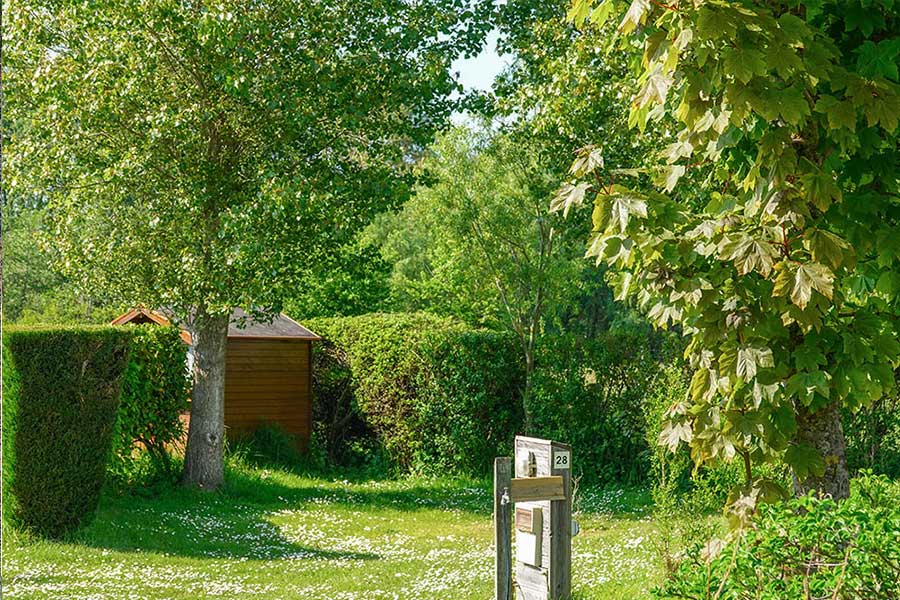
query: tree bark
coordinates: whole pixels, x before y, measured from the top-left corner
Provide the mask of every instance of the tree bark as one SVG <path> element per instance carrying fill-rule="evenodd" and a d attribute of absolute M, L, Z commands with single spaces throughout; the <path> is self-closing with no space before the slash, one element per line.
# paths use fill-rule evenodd
<path fill-rule="evenodd" d="M 534 357 L 534 343 L 526 344 L 525 353 L 525 385 L 523 393 L 523 405 L 524 429 L 526 435 L 532 435 L 534 428 L 532 409 L 533 380 L 535 368 Z"/>
<path fill-rule="evenodd" d="M 796 412 L 798 428 L 795 441 L 814 447 L 825 462 L 825 470 L 822 478 L 812 474 L 801 480 L 794 474 L 793 483 L 794 496 L 801 496 L 813 491 L 830 496 L 837 501 L 849 497 L 849 473 L 846 460 L 846 446 L 841 421 L 841 413 L 837 405 L 833 404 L 812 413 L 809 408 L 798 403 Z"/>
<path fill-rule="evenodd" d="M 227 332 L 229 320 L 229 315 L 209 315 L 198 311 L 192 329 L 192 339 L 194 354 L 192 399 L 184 469 L 181 481 L 183 485 L 197 487 L 213 492 L 222 484 L 224 476 L 223 454 L 224 446 L 224 402 Z"/>

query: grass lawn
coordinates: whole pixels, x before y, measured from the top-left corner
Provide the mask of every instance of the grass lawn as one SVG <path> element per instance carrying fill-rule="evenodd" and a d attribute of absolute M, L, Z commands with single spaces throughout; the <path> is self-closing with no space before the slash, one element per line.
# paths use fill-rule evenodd
<path fill-rule="evenodd" d="M 431 599 L 488 599 L 492 596 L 491 494 L 487 483 L 455 480 L 342 481 L 308 478 L 281 471 L 245 468 L 231 471 L 224 492 L 213 495 L 176 489 L 156 498 L 106 495 L 93 523 L 65 543 L 35 540 L 6 528 L 2 548 L 3 598 L 294 598 L 330 600 Z M 648 515 L 648 495 L 639 492 L 587 490 L 579 499 L 582 533 L 573 540 L 573 580 L 577 600 L 645 599 L 647 590 L 660 578 L 660 566 L 651 542 L 656 527 Z"/>

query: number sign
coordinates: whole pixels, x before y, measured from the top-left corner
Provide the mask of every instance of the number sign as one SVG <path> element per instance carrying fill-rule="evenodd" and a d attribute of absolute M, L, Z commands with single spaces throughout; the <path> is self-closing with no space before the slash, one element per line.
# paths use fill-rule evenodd
<path fill-rule="evenodd" d="M 570 469 L 571 463 L 571 457 L 569 451 L 558 451 L 553 453 L 553 469 Z"/>

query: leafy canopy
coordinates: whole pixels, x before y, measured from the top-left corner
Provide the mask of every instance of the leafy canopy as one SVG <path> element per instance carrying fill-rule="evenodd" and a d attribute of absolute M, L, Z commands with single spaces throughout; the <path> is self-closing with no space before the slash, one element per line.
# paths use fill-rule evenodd
<path fill-rule="evenodd" d="M 48 203 L 49 241 L 58 249 L 62 271 L 87 289 L 112 291 L 125 301 L 166 304 L 185 315 L 193 305 L 224 312 L 233 305 L 277 307 L 286 291 L 345 234 L 379 211 L 393 194 L 403 196 L 410 183 L 410 160 L 445 122 L 454 105 L 448 98 L 458 87 L 448 69 L 451 59 L 478 47 L 486 21 L 455 0 L 348 2 L 277 0 L 262 3 L 105 0 L 88 3 L 35 0 L 17 0 L 4 4 L 5 174 L 11 200 Z"/>
<path fill-rule="evenodd" d="M 828 460 L 796 436 L 797 413 L 840 403 L 852 408 L 870 404 L 894 385 L 893 371 L 900 357 L 897 335 L 900 241 L 896 233 L 900 218 L 898 128 L 900 97 L 896 60 L 900 26 L 894 0 L 787 2 L 674 1 L 670 3 L 575 0 L 569 16 L 590 29 L 617 18 L 620 49 L 639 41 L 643 50 L 629 120 L 639 129 L 668 119 L 678 123 L 655 167 L 625 172 L 636 177 L 630 185 L 611 181 L 614 173 L 586 151 L 571 169 L 575 180 L 562 189 L 555 208 L 565 210 L 590 198 L 595 208 L 589 256 L 616 269 L 614 282 L 619 298 L 633 298 L 659 327 L 679 326 L 690 339 L 686 354 L 694 371 L 688 400 L 673 405 L 660 441 L 672 447 L 687 441 L 697 462 L 742 456 L 748 461 L 786 460 L 800 479 L 823 473 Z M 759 484 L 753 493 L 764 496 L 772 489 Z"/>
<path fill-rule="evenodd" d="M 561 220 L 545 211 L 557 180 L 554 173 L 542 167 L 536 153 L 507 136 L 459 126 L 439 136 L 422 162 L 423 182 L 399 212 L 382 214 L 364 231 L 363 242 L 377 246 L 385 260 L 393 266 L 390 281 L 394 300 L 407 311 L 426 308 L 438 314 L 452 315 L 479 325 L 500 325 L 527 339 L 531 327 L 539 328 L 543 315 L 565 303 L 569 290 L 566 283 L 579 276 L 581 241 L 557 227 Z"/>

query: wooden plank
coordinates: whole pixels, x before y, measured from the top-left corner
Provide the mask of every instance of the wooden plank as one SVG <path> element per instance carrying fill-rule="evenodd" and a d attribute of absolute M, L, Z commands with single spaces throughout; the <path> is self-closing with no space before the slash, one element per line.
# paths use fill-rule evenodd
<path fill-rule="evenodd" d="M 511 459 L 507 457 L 496 457 L 494 464 L 494 536 L 495 558 L 495 577 L 494 596 L 495 600 L 512 600 L 512 568 L 511 545 L 511 514 L 512 504 L 509 498 L 509 492 L 512 470 Z"/>
<path fill-rule="evenodd" d="M 515 514 L 515 526 L 516 530 L 528 533 L 540 533 L 543 525 L 543 510 L 539 507 L 532 507 L 526 508 L 516 507 Z"/>
<path fill-rule="evenodd" d="M 564 500 L 566 497 L 563 477 L 559 476 L 546 476 L 544 477 L 536 477 L 516 478 L 511 480 L 510 493 L 510 499 L 514 502 L 519 502 L 549 500 Z"/>
<path fill-rule="evenodd" d="M 300 375 L 308 373 L 305 369 L 285 363 L 275 367 L 271 361 L 263 362 L 255 362 L 245 361 L 238 363 L 230 363 L 226 365 L 226 370 L 229 376 L 234 376 L 239 373 L 238 377 L 246 377 L 248 374 L 261 376 L 280 377 L 287 375 L 291 376 Z"/>
<path fill-rule="evenodd" d="M 305 419 L 301 415 L 291 414 L 287 414 L 277 411 L 238 412 L 225 412 L 226 420 L 236 421 L 261 420 L 276 420 L 280 422 L 298 424 L 305 423 Z"/>
<path fill-rule="evenodd" d="M 274 410 L 252 412 L 248 411 L 238 412 L 233 412 L 225 411 L 226 420 L 240 421 L 255 420 L 275 420 L 286 423 L 305 423 L 306 421 L 301 414 L 290 413 Z"/>
<path fill-rule="evenodd" d="M 226 366 L 239 367 L 255 366 L 264 369 L 273 371 L 286 370 L 300 370 L 305 368 L 305 357 L 298 355 L 270 355 L 250 354 L 252 355 L 232 357 L 226 361 Z"/>
<path fill-rule="evenodd" d="M 266 404 L 268 405 L 251 406 L 226 407 L 226 414 L 236 416 L 245 415 L 249 416 L 266 414 L 273 415 L 278 415 L 287 418 L 292 418 L 300 419 L 304 418 L 304 411 L 301 406 L 294 406 L 286 407 L 282 405 L 278 405 Z"/>
<path fill-rule="evenodd" d="M 553 534 L 550 538 L 550 569 L 549 575 L 550 595 L 551 600 L 568 600 L 571 596 L 571 531 L 572 527 L 571 460 L 571 445 L 555 442 L 551 445 L 551 460 L 556 452 L 568 452 L 570 459 L 562 470 L 553 464 L 552 474 L 560 476 L 563 480 L 565 498 L 551 503 L 551 530 Z"/>
<path fill-rule="evenodd" d="M 226 397 L 226 404 L 230 399 L 234 402 L 243 402 L 249 404 L 260 403 L 264 400 L 279 402 L 290 401 L 304 396 L 303 390 L 286 390 L 282 391 L 261 389 L 257 390 L 229 390 L 226 385 L 225 399 Z"/>
<path fill-rule="evenodd" d="M 305 391 L 301 382 L 281 381 L 258 381 L 228 382 L 226 379 L 226 387 L 228 392 L 268 392 L 272 391 L 279 392 L 288 392 L 295 393 Z"/>
<path fill-rule="evenodd" d="M 226 362 L 236 363 L 237 362 L 244 362 L 255 359 L 264 360 L 280 360 L 285 359 L 300 367 L 305 360 L 306 353 L 299 353 L 284 351 L 259 351 L 261 352 L 232 353 L 227 355 Z"/>
<path fill-rule="evenodd" d="M 549 596 L 549 590 L 546 570 L 522 563 L 517 563 L 516 570 L 516 578 L 517 600 L 548 600 Z"/>

